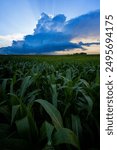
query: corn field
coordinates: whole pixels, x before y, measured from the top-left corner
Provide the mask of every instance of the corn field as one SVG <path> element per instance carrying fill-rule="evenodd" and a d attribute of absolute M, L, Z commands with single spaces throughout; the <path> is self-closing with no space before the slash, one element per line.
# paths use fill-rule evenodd
<path fill-rule="evenodd" d="M 99 56 L 31 56 L 0 56 L 0 150 L 98 150 L 100 146 L 100 87 L 100 79 Z"/>

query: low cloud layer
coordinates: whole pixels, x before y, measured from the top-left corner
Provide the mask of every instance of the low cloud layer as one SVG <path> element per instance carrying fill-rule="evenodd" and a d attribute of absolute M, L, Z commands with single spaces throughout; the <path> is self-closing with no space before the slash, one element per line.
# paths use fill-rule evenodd
<path fill-rule="evenodd" d="M 91 12 L 89 13 L 67 21 L 65 16 L 62 14 L 56 15 L 55 17 L 51 17 L 44 13 L 42 13 L 34 31 L 33 35 L 26 35 L 23 40 L 17 41 L 13 41 L 11 46 L 3 48 L 0 49 L 0 53 L 9 54 L 24 54 L 35 53 L 39 54 L 50 53 L 57 51 L 63 51 L 75 49 L 85 50 L 87 49 L 83 47 L 89 47 L 93 45 L 99 45 L 98 38 L 99 40 L 100 28 L 100 14 L 99 10 L 97 11 Z M 85 43 L 83 41 L 77 42 L 79 41 L 72 42 L 73 39 L 77 39 L 80 38 L 80 39 L 87 38 L 94 38 L 97 40 L 96 41 Z"/>

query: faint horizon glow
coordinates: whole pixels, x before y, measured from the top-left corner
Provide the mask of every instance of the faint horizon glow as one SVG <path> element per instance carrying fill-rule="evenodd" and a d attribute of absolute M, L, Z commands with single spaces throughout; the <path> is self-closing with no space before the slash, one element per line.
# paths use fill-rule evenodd
<path fill-rule="evenodd" d="M 84 48 L 88 49 L 86 50 L 84 50 L 84 51 L 79 48 L 69 50 L 61 51 L 56 51 L 52 54 L 55 55 L 61 55 L 74 54 L 83 52 L 89 54 L 100 54 L 100 46 L 98 45 L 93 45 L 89 47 L 84 46 Z"/>
<path fill-rule="evenodd" d="M 0 47 L 12 46 L 10 45 L 12 45 L 12 41 L 15 40 L 23 40 L 23 39 L 25 35 L 26 34 L 18 33 L 17 34 L 7 35 L 2 35 L 4 36 L 0 35 Z"/>
<path fill-rule="evenodd" d="M 100 37 L 99 36 L 95 37 L 93 36 L 89 36 L 91 37 L 81 37 L 73 38 L 70 42 L 74 43 L 78 43 L 82 41 L 82 42 L 86 43 L 95 42 L 99 42 L 100 40 L 99 39 Z"/>

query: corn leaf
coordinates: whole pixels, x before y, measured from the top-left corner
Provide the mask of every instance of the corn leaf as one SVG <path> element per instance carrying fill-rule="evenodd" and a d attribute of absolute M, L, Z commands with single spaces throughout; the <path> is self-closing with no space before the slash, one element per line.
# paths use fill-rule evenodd
<path fill-rule="evenodd" d="M 27 116 L 21 119 L 16 121 L 16 124 L 17 130 L 20 136 L 27 139 L 28 138 L 29 140 L 31 135 L 30 134 L 30 127 L 29 122 Z"/>
<path fill-rule="evenodd" d="M 20 105 L 14 105 L 13 107 L 12 105 L 12 109 L 11 120 L 11 124 L 12 124 L 18 111 L 20 107 Z"/>
<path fill-rule="evenodd" d="M 54 129 L 54 126 L 49 123 L 46 121 L 42 124 L 40 131 L 41 139 L 43 139 L 47 137 L 49 142 L 50 140 L 51 142 L 51 139 L 52 133 Z"/>
<path fill-rule="evenodd" d="M 56 131 L 56 132 L 53 136 L 53 143 L 54 145 L 65 144 L 70 144 L 77 148 L 79 150 L 80 150 L 80 148 L 79 141 L 77 137 L 74 133 L 74 132 L 69 129 L 65 128 L 60 128 L 60 129 Z"/>
<path fill-rule="evenodd" d="M 63 127 L 62 118 L 60 113 L 56 108 L 56 107 L 52 105 L 52 104 L 45 100 L 39 99 L 34 102 L 36 102 L 40 104 L 41 104 L 41 105 L 45 110 L 48 114 L 52 120 L 53 123 L 56 129 L 58 129 L 62 127 Z"/>
<path fill-rule="evenodd" d="M 21 89 L 19 95 L 20 93 L 20 95 L 22 98 L 27 89 L 31 84 L 32 83 L 32 79 L 31 76 L 26 76 L 28 77 L 25 77 L 23 81 L 20 89 Z"/>

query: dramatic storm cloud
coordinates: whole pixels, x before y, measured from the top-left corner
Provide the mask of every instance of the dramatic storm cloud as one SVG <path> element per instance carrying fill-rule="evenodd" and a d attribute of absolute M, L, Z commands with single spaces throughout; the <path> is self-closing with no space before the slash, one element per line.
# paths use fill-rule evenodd
<path fill-rule="evenodd" d="M 64 26 L 65 20 L 66 22 L 66 17 L 62 14 L 60 14 L 54 17 L 53 18 L 48 16 L 47 14 L 43 13 L 41 15 L 40 21 L 39 19 L 37 26 L 36 25 L 36 29 L 34 29 L 34 34 L 36 34 L 44 32 L 45 33 L 46 32 L 50 32 L 48 31 L 53 32 L 61 32 Z"/>
<path fill-rule="evenodd" d="M 89 13 L 70 20 L 66 20 L 66 17 L 62 14 L 57 15 L 53 17 L 48 15 L 44 13 L 42 13 L 40 18 L 32 35 L 26 35 L 23 40 L 17 41 L 13 41 L 11 46 L 3 48 L 0 49 L 0 53 L 13 54 L 23 54 L 36 53 L 41 54 L 59 51 L 70 50 L 77 49 L 84 50 L 88 49 L 85 47 L 89 47 L 93 45 L 99 45 L 99 40 L 98 42 L 100 31 L 100 27 L 99 29 L 100 23 L 100 14 L 99 10 L 97 11 L 91 12 Z M 85 42 L 81 39 L 89 39 L 90 42 Z M 94 39 L 93 41 L 91 40 L 90 39 Z"/>
<path fill-rule="evenodd" d="M 95 36 L 99 36 L 100 30 L 100 16 L 99 9 L 98 11 L 92 12 L 81 16 L 70 20 L 67 22 L 64 28 L 64 32 L 69 34 L 73 36 L 71 37 L 81 37 L 79 38 L 84 37 Z"/>

